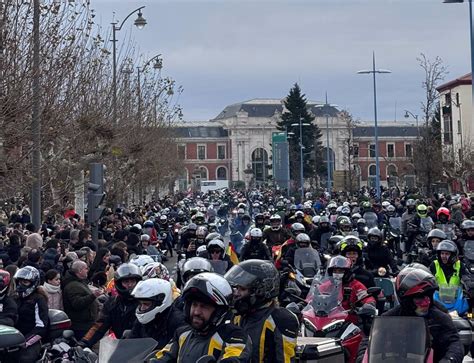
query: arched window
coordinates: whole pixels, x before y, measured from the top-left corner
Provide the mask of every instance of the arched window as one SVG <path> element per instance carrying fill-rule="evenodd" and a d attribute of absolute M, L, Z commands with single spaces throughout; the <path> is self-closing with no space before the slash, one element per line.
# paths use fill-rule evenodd
<path fill-rule="evenodd" d="M 371 188 L 375 187 L 376 185 L 376 165 L 373 164 L 368 167 L 368 177 L 367 182 L 368 182 L 367 186 Z"/>
<path fill-rule="evenodd" d="M 405 186 L 410 188 L 415 186 L 416 183 L 415 182 L 416 175 L 415 174 L 415 169 L 413 165 L 412 164 L 408 164 L 403 168 L 404 176 Z"/>
<path fill-rule="evenodd" d="M 387 167 L 387 185 L 390 187 L 396 186 L 398 183 L 398 176 L 397 169 L 396 165 L 392 164 L 389 164 Z"/>
<path fill-rule="evenodd" d="M 262 148 L 256 148 L 252 153 L 252 168 L 254 177 L 256 182 L 261 183 L 266 182 L 268 175 L 268 155 L 266 150 Z"/>
<path fill-rule="evenodd" d="M 202 166 L 200 168 L 200 180 L 208 180 L 208 169 L 206 167 Z"/>
<path fill-rule="evenodd" d="M 217 168 L 216 173 L 216 179 L 219 180 L 227 180 L 227 169 L 223 166 L 221 166 Z"/>

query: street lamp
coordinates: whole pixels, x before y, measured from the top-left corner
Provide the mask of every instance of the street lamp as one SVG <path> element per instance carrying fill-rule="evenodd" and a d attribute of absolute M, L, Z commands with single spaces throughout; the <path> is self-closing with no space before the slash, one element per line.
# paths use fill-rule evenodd
<path fill-rule="evenodd" d="M 405 118 L 409 118 L 410 114 L 416 121 L 417 135 L 418 139 L 420 136 L 419 129 L 418 118 L 419 116 L 414 114 L 408 110 L 405 110 L 405 114 L 404 116 Z"/>
<path fill-rule="evenodd" d="M 141 73 L 143 73 L 146 69 L 146 68 L 150 63 L 154 61 L 155 62 L 153 66 L 154 69 L 161 70 L 163 66 L 163 61 L 161 57 L 161 53 L 151 58 L 141 67 L 137 66 L 137 75 L 138 105 L 138 121 L 141 122 L 141 105 L 142 107 L 141 100 Z"/>
<path fill-rule="evenodd" d="M 472 108 L 474 111 L 474 82 L 472 79 L 474 76 L 474 30 L 473 13 L 472 0 L 467 0 L 469 3 L 469 12 L 470 28 L 470 32 L 471 54 L 471 78 Z M 462 3 L 465 1 L 463 0 L 444 0 L 443 3 Z M 473 111 L 472 115 L 473 121 L 474 119 L 474 113 Z"/>
<path fill-rule="evenodd" d="M 376 193 L 377 199 L 380 199 L 380 173 L 379 156 L 378 133 L 377 108 L 377 103 L 376 80 L 376 73 L 391 73 L 391 71 L 382 69 L 376 69 L 375 52 L 373 52 L 373 66 L 371 70 L 363 70 L 356 72 L 359 74 L 373 74 L 373 81 L 374 103 L 374 123 L 375 145 L 376 172 Z"/>
<path fill-rule="evenodd" d="M 303 160 L 303 150 L 304 148 L 302 140 L 302 127 L 305 126 L 310 126 L 310 124 L 308 123 L 302 123 L 302 119 L 300 116 L 299 121 L 299 123 L 292 123 L 291 126 L 294 127 L 299 126 L 299 136 L 300 156 L 300 179 L 301 197 L 301 201 L 303 201 L 304 195 L 304 185 Z"/>
<path fill-rule="evenodd" d="M 117 40 L 116 37 L 116 32 L 121 30 L 126 20 L 135 13 L 138 12 L 137 17 L 134 24 L 138 29 L 142 29 L 147 23 L 143 17 L 141 11 L 145 6 L 139 8 L 134 10 L 128 14 L 119 26 L 117 26 L 118 22 L 111 22 L 112 28 L 113 55 L 113 120 L 116 125 L 117 121 L 117 68 L 116 45 Z"/>

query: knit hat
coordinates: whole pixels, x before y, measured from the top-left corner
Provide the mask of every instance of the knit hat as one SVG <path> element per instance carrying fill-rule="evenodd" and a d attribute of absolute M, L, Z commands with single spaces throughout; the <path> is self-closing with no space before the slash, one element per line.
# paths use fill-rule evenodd
<path fill-rule="evenodd" d="M 40 249 L 43 245 L 43 239 L 41 235 L 37 233 L 32 233 L 27 237 L 25 246 L 30 247 L 33 249 Z"/>

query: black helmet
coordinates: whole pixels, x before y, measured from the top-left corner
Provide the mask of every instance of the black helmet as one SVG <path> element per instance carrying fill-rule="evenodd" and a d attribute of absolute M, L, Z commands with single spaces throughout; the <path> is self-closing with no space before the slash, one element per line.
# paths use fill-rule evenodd
<path fill-rule="evenodd" d="M 447 239 L 445 232 L 440 229 L 433 229 L 428 233 L 427 238 L 428 242 L 429 241 L 433 238 L 436 238 L 441 240 L 442 241 Z"/>
<path fill-rule="evenodd" d="M 334 235 L 330 237 L 327 242 L 328 244 L 328 252 L 332 253 L 335 252 L 339 243 L 344 237 L 345 236 L 339 235 Z"/>
<path fill-rule="evenodd" d="M 466 231 L 470 229 L 474 229 L 474 220 L 468 219 L 466 219 L 461 223 L 460 228 L 463 232 Z"/>
<path fill-rule="evenodd" d="M 197 301 L 212 305 L 216 308 L 206 325 L 201 330 L 205 331 L 211 327 L 216 327 L 224 321 L 227 314 L 232 303 L 232 289 L 228 282 L 223 276 L 213 273 L 204 272 L 192 277 L 187 283 L 182 293 L 183 298 L 185 302 L 184 310 L 185 314 L 185 319 L 189 324 L 191 322 L 190 315 L 190 309 L 193 301 Z"/>
<path fill-rule="evenodd" d="M 142 273 L 139 267 L 132 263 L 126 263 L 120 265 L 116 271 L 114 277 L 115 283 L 115 287 L 117 291 L 121 296 L 126 297 L 131 297 L 131 293 L 134 288 L 130 289 L 124 288 L 122 284 L 123 280 L 128 279 L 134 279 L 138 282 L 142 280 Z"/>
<path fill-rule="evenodd" d="M 345 256 L 346 253 L 352 251 L 359 253 L 360 257 L 364 246 L 364 243 L 356 236 L 345 236 L 338 244 L 338 248 L 340 252 L 341 255 Z"/>
<path fill-rule="evenodd" d="M 270 301 L 279 295 L 280 277 L 278 271 L 272 262 L 255 259 L 250 259 L 233 266 L 224 276 L 232 286 L 241 286 L 250 289 L 250 293 L 246 298 L 239 299 L 234 302 L 234 307 L 240 315 L 252 309 L 257 309 Z"/>
<path fill-rule="evenodd" d="M 374 227 L 369 230 L 367 235 L 367 239 L 370 245 L 379 244 L 381 244 L 383 239 L 383 234 L 381 230 L 377 227 Z M 371 237 L 377 237 L 377 241 L 375 241 L 371 240 Z"/>
<path fill-rule="evenodd" d="M 301 233 L 297 235 L 295 240 L 298 247 L 309 247 L 311 242 L 311 240 L 309 236 L 305 233 Z"/>
<path fill-rule="evenodd" d="M 423 295 L 432 295 L 434 291 L 438 288 L 435 277 L 430 272 L 425 269 L 416 267 L 409 267 L 407 266 L 398 273 L 395 283 L 395 286 L 398 297 L 402 300 L 411 297 Z"/>
<path fill-rule="evenodd" d="M 442 262 L 441 261 L 441 251 L 450 252 L 450 256 L 448 260 L 448 264 L 452 265 L 457 261 L 458 257 L 458 249 L 456 245 L 453 241 L 449 240 L 442 240 L 437 247 L 437 251 L 438 261 Z"/>
<path fill-rule="evenodd" d="M 339 255 L 339 256 L 332 257 L 328 264 L 327 269 L 327 275 L 329 276 L 333 276 L 333 270 L 337 268 L 338 269 L 343 269 L 344 271 L 344 276 L 342 277 L 342 281 L 344 282 L 348 282 L 352 278 L 352 274 L 351 269 L 352 263 L 348 258 Z"/>
<path fill-rule="evenodd" d="M 3 296 L 7 295 L 9 289 L 11 278 L 11 276 L 9 272 L 5 270 L 1 269 L 0 270 L 0 301 L 5 297 Z"/>
<path fill-rule="evenodd" d="M 301 223 L 296 222 L 291 225 L 291 232 L 295 235 L 299 233 L 303 233 L 305 232 L 305 228 L 303 224 Z"/>
<path fill-rule="evenodd" d="M 213 270 L 211 263 L 207 259 L 200 257 L 193 257 L 186 260 L 183 266 L 181 273 L 182 279 L 185 284 L 189 280 L 194 276 L 200 273 L 205 272 L 212 272 Z"/>
<path fill-rule="evenodd" d="M 16 271 L 14 278 L 16 285 L 16 291 L 20 297 L 25 298 L 32 294 L 40 284 L 40 275 L 39 271 L 35 268 L 31 266 L 26 266 Z M 31 282 L 31 284 L 27 286 L 22 284 L 19 280 L 26 280 Z"/>

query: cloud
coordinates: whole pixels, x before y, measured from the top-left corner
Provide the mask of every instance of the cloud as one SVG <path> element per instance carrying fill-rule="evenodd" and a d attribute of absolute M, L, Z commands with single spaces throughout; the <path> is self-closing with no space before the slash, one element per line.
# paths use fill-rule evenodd
<path fill-rule="evenodd" d="M 394 74 L 385 76 L 379 80 L 380 96 L 380 118 L 393 119 L 395 104 L 410 109 L 418 109 L 423 96 L 421 88 L 422 71 L 415 58 L 423 51 L 430 57 L 441 55 L 453 78 L 468 72 L 470 67 L 467 4 L 442 4 L 442 0 L 291 0 L 286 1 L 200 0 L 158 0 L 138 1 L 95 0 L 93 4 L 101 18 L 110 21 L 114 9 L 118 19 L 142 4 L 146 5 L 144 16 L 149 24 L 141 31 L 132 28 L 132 21 L 124 33 L 131 34 L 144 54 L 163 53 L 165 72 L 175 78 L 185 89 L 182 99 L 185 116 L 192 119 L 214 117 L 228 104 L 255 97 L 284 97 L 294 81 L 299 81 L 310 99 L 321 99 L 327 89 L 330 93 L 332 102 L 349 107 L 354 114 L 362 118 L 371 118 L 373 113 L 370 101 L 372 96 L 370 78 L 354 74 L 357 70 L 371 67 L 372 51 L 376 51 L 378 67 L 391 69 Z"/>

